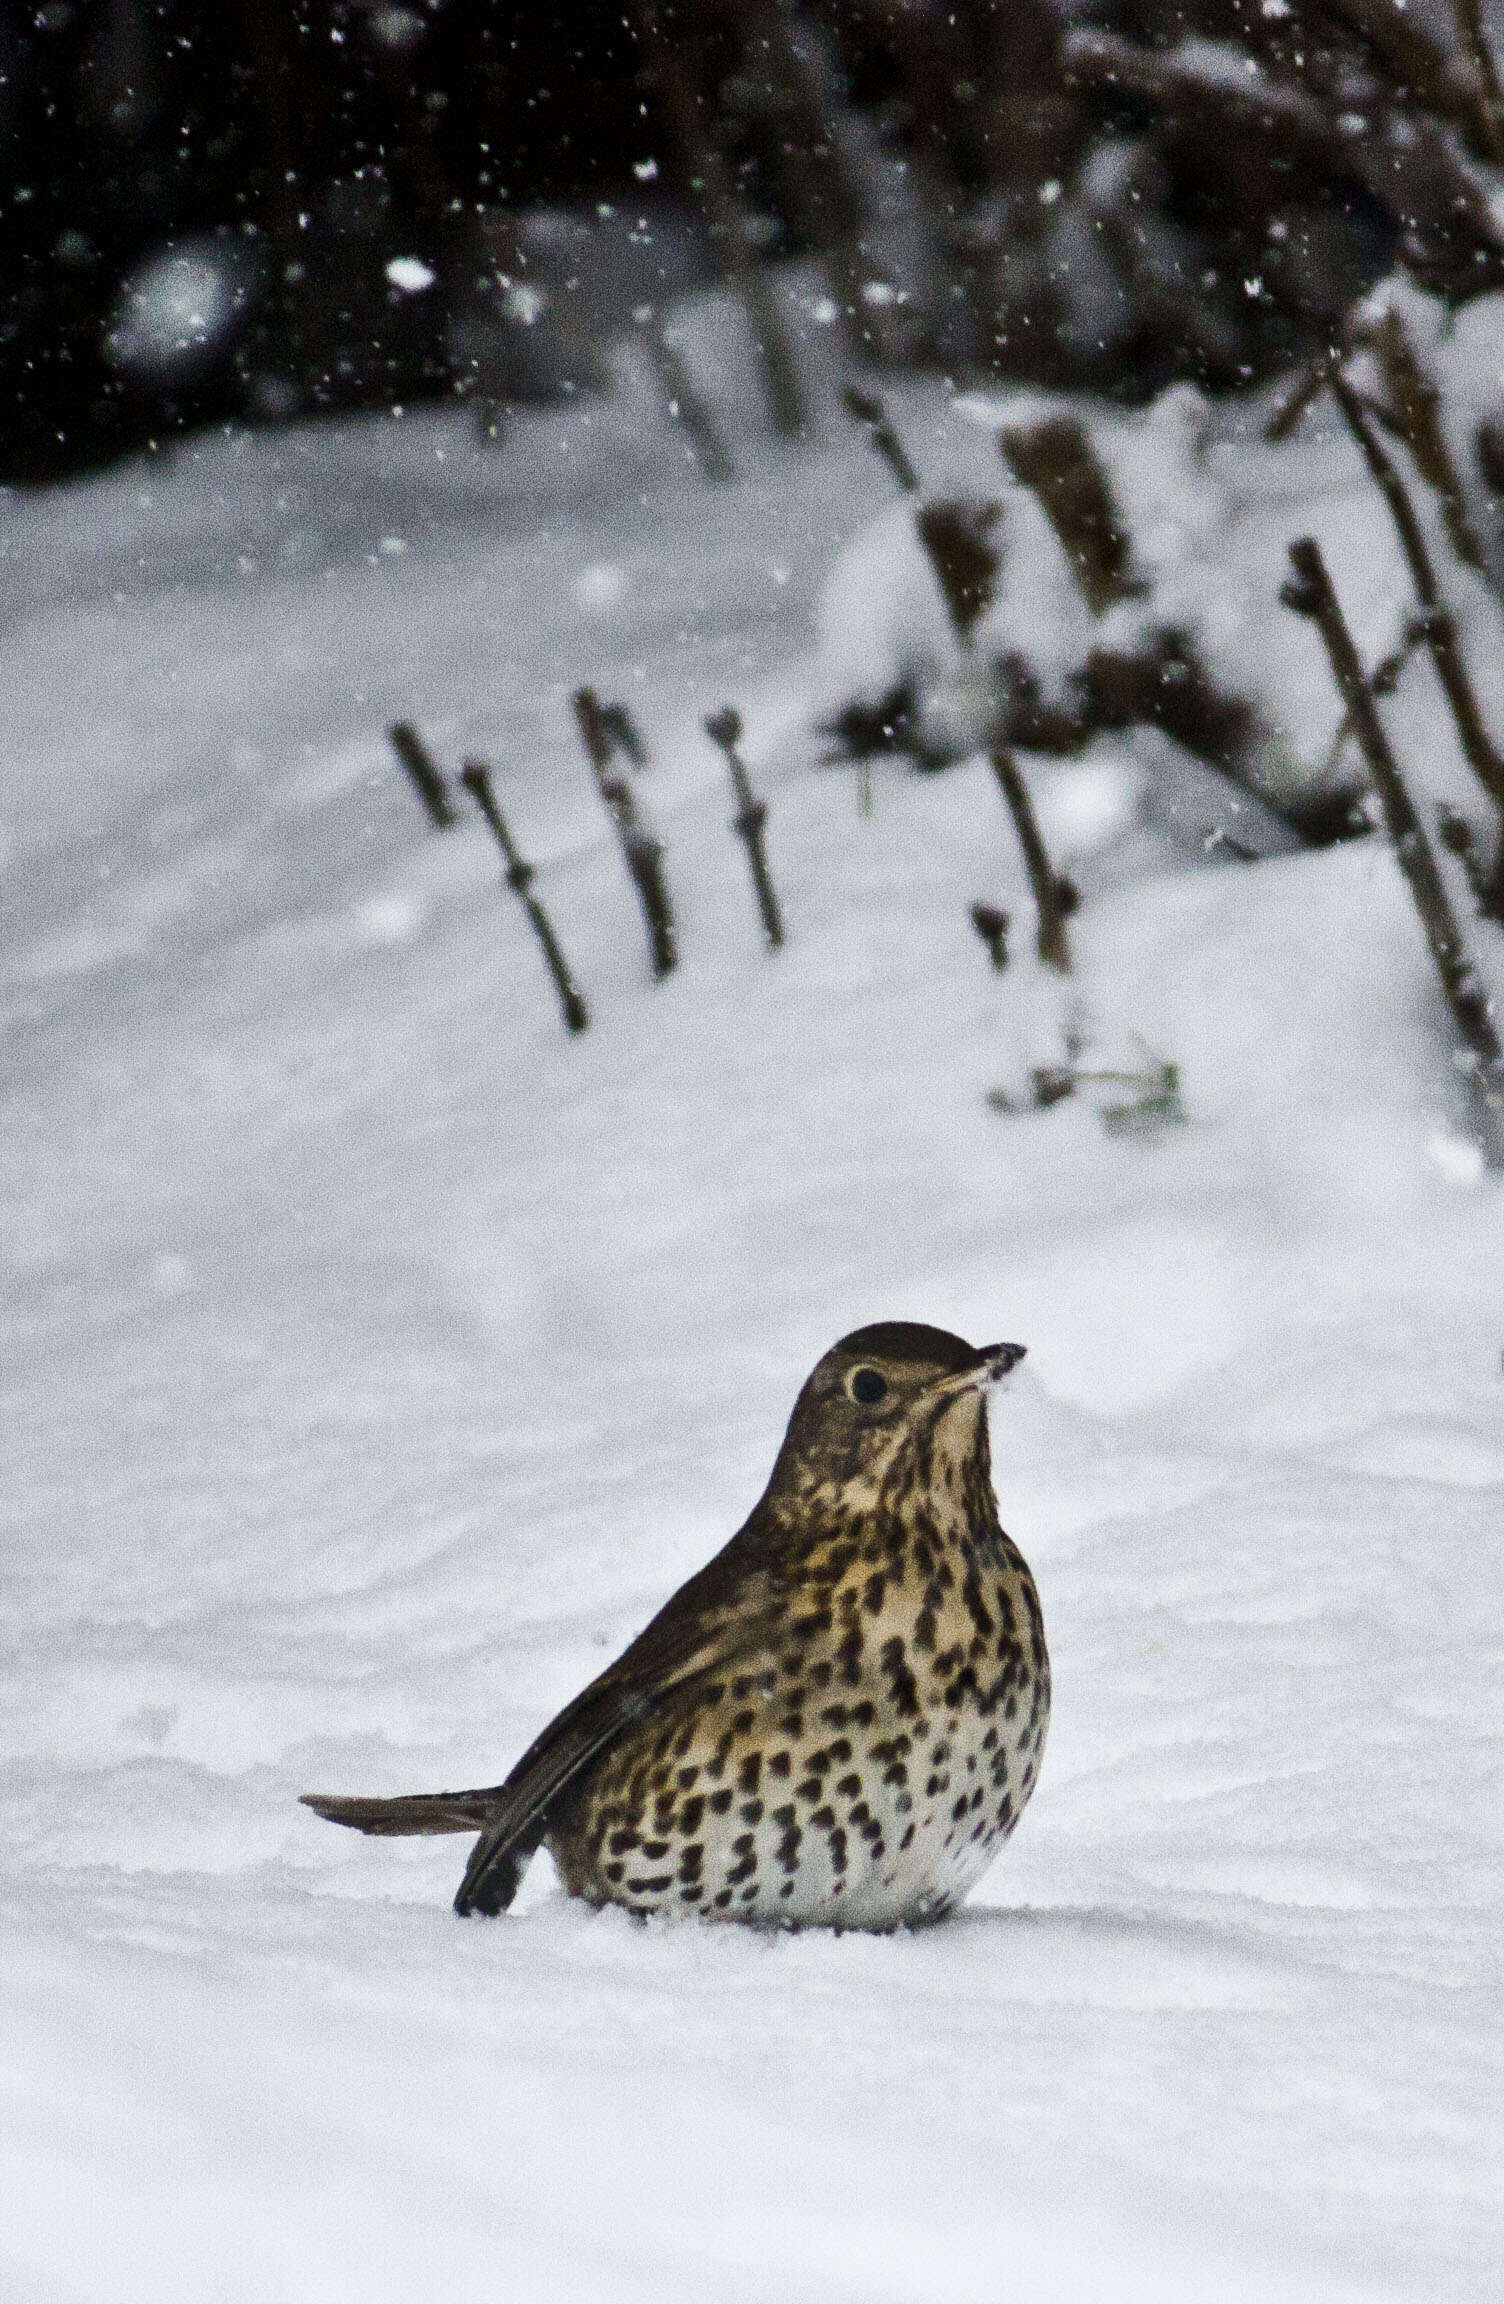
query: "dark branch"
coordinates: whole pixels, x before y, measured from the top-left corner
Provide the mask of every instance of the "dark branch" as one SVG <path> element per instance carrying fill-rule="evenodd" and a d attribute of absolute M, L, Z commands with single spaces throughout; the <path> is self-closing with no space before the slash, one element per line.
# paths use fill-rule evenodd
<path fill-rule="evenodd" d="M 1289 546 L 1294 577 L 1282 590 L 1286 606 L 1315 622 L 1380 800 L 1394 851 L 1414 899 L 1461 1045 L 1479 1146 L 1490 1169 L 1504 1169 L 1504 1058 L 1486 994 L 1462 934 L 1436 860 L 1389 741 L 1316 541 L 1305 537 Z"/>

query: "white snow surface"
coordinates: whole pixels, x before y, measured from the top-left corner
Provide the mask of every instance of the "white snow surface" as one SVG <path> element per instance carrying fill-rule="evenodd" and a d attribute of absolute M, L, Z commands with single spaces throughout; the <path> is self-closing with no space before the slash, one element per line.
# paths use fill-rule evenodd
<path fill-rule="evenodd" d="M 842 439 L 703 492 L 574 417 L 528 420 L 487 456 L 442 417 L 228 442 L 5 509 L 0 1148 L 5 1679 L 0 1687 L 0 2284 L 14 2304 L 601 2299 L 607 2304 L 1292 2304 L 1497 2298 L 1504 2213 L 1500 1800 L 1504 1704 L 1504 1221 L 1461 1136 L 1439 996 L 1401 881 L 1381 844 L 1199 871 L 1117 805 L 1152 757 L 1126 745 L 1032 774 L 1048 836 L 1085 891 L 1068 997 L 1030 964 L 1028 898 L 989 775 L 876 773 L 870 814 L 810 733 L 816 588 L 888 492 L 861 443 Z M 460 1924 L 448 1909 L 466 1843 L 362 1841 L 296 1807 L 301 1789 L 404 1790 L 489 1782 L 751 1508 L 808 1364 L 847 1327 L 910 1316 L 1031 1347 L 993 1417 L 1000 1508 L 1039 1578 L 1057 1677 L 1054 1729 L 1036 1799 L 967 1910 L 943 1928 L 883 1939 L 639 1925 L 565 1900 L 540 1863 L 504 1921 Z M 571 737 L 567 693 L 583 677 L 637 710 L 657 756 L 636 787 L 665 845 L 684 959 L 656 988 L 614 844 Z M 413 716 L 447 764 L 484 756 L 594 1013 L 571 1042 L 484 828 L 427 831 L 381 731 Z M 1188 1123 L 1148 1142 L 1109 1137 L 1086 1098 L 1016 1118 L 985 1096 L 1059 1050 L 1068 1023 L 1111 1056 L 1141 1039 L 1180 1066 Z M 763 952 L 720 762 L 698 720 L 729 697 L 743 710 L 790 942 Z M 974 470 L 978 434 L 918 399 L 904 417 L 929 471 Z M 994 976 L 966 920 L 980 895 L 1014 912 L 1014 966 Z"/>

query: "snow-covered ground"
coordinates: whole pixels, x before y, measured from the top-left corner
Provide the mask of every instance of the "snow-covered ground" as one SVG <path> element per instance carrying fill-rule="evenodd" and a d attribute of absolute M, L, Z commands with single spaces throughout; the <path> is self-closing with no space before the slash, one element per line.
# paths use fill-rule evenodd
<path fill-rule="evenodd" d="M 979 762 L 934 779 L 820 768 L 807 724 L 817 587 L 889 493 L 861 443 L 844 439 L 706 492 L 573 420 L 536 419 L 491 457 L 446 418 L 203 445 L 176 460 L 4 508 L 0 1166 L 5 1670 L 0 1696 L 0 2280 L 14 2304 L 418 2304 L 443 2293 L 566 2304 L 1277 2304 L 1497 2298 L 1504 2280 L 1501 1748 L 1504 1735 L 1504 1215 L 1460 1136 L 1438 994 L 1401 881 L 1378 842 L 1246 868 L 1196 869 L 1131 808 L 1145 757 L 1123 746 L 1033 774 L 1047 831 L 1085 892 L 1072 1008 L 1028 961 L 1028 904 L 997 791 Z M 971 1907 L 944 1929 L 885 1940 L 643 1927 L 566 1902 L 537 1865 L 514 1916 L 462 1925 L 448 1911 L 464 1842 L 366 1842 L 314 1820 L 296 1793 L 487 1782 L 751 1507 L 807 1365 L 846 1327 L 897 1315 L 1031 1346 L 993 1421 L 1002 1517 L 1036 1567 L 1056 1664 L 1056 1722 L 1038 1795 Z M 582 678 L 633 702 L 659 755 L 637 788 L 665 842 L 684 962 L 655 988 L 619 860 L 571 735 L 567 693 Z M 484 755 L 594 1012 L 571 1042 L 484 829 L 427 832 L 381 733 L 405 713 L 449 763 Z M 1021 1117 L 988 1107 L 1075 1022 L 1109 1061 L 1141 1040 L 1180 1067 L 1188 1122 L 1147 1141 L 1109 1135 L 1087 1097 Z M 743 707 L 790 944 L 763 953 L 720 763 L 698 717 L 729 698 Z M 909 418 L 928 471 L 975 477 L 986 438 L 935 411 Z M 1015 966 L 995 977 L 965 917 L 982 895 L 1013 910 Z"/>

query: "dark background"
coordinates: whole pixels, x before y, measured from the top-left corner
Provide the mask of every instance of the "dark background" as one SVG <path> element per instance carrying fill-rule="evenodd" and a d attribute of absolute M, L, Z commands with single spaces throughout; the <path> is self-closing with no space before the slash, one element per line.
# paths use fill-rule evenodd
<path fill-rule="evenodd" d="M 448 383 L 440 301 L 392 294 L 383 271 L 392 251 L 439 257 L 450 202 L 559 200 L 624 186 L 655 140 L 639 109 L 635 54 L 618 8 L 576 0 L 563 13 L 455 0 L 440 10 L 364 7 L 351 0 L 227 0 L 219 8 L 182 0 L 57 0 L 24 12 L 6 0 L 0 11 L 0 437 L 8 475 L 41 477 L 96 462 L 160 429 L 229 414 L 343 405 L 443 391 Z M 123 279 L 155 248 L 213 234 L 235 246 L 250 290 L 250 315 L 229 357 L 165 394 L 116 373 L 104 355 L 104 334 Z M 273 294 L 277 271 L 294 262 L 315 282 L 301 297 Z"/>
<path fill-rule="evenodd" d="M 0 479 L 54 480 L 204 422 L 269 420 L 455 392 L 452 298 L 477 245 L 477 215 L 641 196 L 637 167 L 655 162 L 654 200 L 696 208 L 694 176 L 631 26 L 632 1 L 579 0 L 549 10 L 489 0 L 84 0 L 0 1 Z M 1295 0 L 1296 14 L 1266 19 L 1258 0 L 801 0 L 792 16 L 819 40 L 830 101 L 912 169 L 950 296 L 973 314 L 969 342 L 915 339 L 905 358 L 1142 395 L 1175 375 L 1234 390 L 1309 351 L 1367 282 L 1389 267 L 1405 220 L 1334 142 L 1329 160 L 1272 134 L 1070 78 L 1059 61 L 1070 27 L 1088 20 L 1162 51 L 1190 32 L 1240 43 L 1330 90 L 1372 59 L 1334 0 Z M 660 10 L 763 249 L 808 248 L 811 212 L 789 193 L 806 133 L 759 74 L 760 39 L 785 0 L 663 0 Z M 120 357 L 118 331 L 141 267 L 177 249 L 207 258 L 234 288 L 234 320 L 166 371 Z M 1060 230 L 1104 143 L 1131 156 L 1114 246 L 1123 322 L 1098 349 L 1068 324 Z M 437 276 L 433 294 L 403 292 L 386 274 L 396 255 L 420 258 Z M 1472 248 L 1466 247 L 1464 288 L 1489 285 Z"/>

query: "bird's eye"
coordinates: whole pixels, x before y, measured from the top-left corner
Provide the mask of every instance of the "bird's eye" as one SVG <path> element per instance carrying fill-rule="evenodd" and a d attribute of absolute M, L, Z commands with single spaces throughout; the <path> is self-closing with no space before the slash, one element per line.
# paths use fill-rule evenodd
<path fill-rule="evenodd" d="M 869 1367 L 862 1367 L 853 1372 L 849 1382 L 850 1394 L 855 1401 L 863 1405 L 873 1405 L 882 1400 L 888 1391 L 887 1381 L 877 1370 Z"/>

